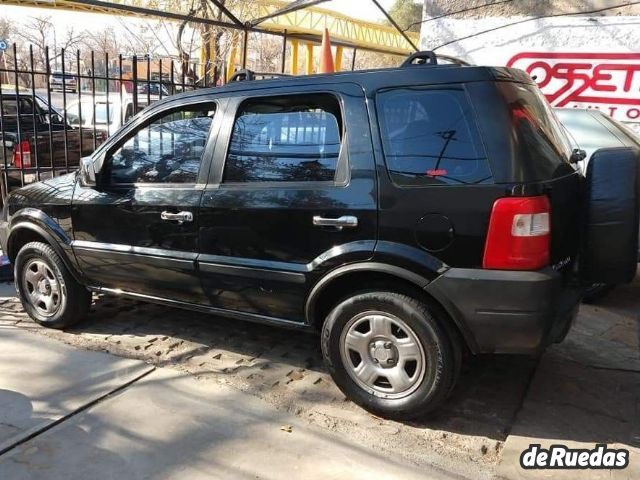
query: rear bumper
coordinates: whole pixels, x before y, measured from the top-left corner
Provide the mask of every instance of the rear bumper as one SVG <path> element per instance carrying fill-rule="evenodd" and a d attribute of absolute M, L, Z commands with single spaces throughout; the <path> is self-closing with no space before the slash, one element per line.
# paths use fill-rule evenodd
<path fill-rule="evenodd" d="M 507 353 L 534 354 L 540 352 L 550 343 L 562 341 L 576 315 L 581 296 L 580 290 L 566 287 L 561 274 L 551 269 L 533 272 L 506 271 L 452 268 L 428 285 L 425 289 L 444 306 L 462 331 L 473 353 Z"/>

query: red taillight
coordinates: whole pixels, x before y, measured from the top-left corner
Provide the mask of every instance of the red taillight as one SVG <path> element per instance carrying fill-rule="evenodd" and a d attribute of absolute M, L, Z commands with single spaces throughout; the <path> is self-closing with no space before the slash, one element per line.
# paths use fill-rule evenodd
<path fill-rule="evenodd" d="M 22 140 L 19 144 L 15 146 L 13 161 L 15 167 L 20 168 L 27 168 L 31 167 L 31 154 L 30 145 L 28 140 Z"/>
<path fill-rule="evenodd" d="M 545 196 L 533 197 L 511 197 L 498 199 L 494 203 L 490 219 L 483 260 L 483 268 L 490 269 L 515 270 L 535 270 L 548 265 L 550 257 L 550 206 L 549 199 Z"/>

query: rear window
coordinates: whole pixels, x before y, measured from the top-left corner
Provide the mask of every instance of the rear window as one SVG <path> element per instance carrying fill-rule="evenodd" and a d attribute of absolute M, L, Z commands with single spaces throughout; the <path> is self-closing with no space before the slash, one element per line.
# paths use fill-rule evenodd
<path fill-rule="evenodd" d="M 470 105 L 462 88 L 434 89 L 421 89 L 407 88 L 387 91 L 378 95 L 377 102 L 383 144 L 388 171 L 394 183 L 401 186 L 446 185 L 491 183 L 492 176 L 486 156 L 483 149 Z"/>
<path fill-rule="evenodd" d="M 509 110 L 512 133 L 514 137 L 514 146 L 516 150 L 516 157 L 526 172 L 526 178 L 530 180 L 545 180 L 554 175 L 558 168 L 567 165 L 571 154 L 571 146 L 562 126 L 544 96 L 536 86 L 505 82 L 497 82 L 497 87 L 505 100 Z"/>
<path fill-rule="evenodd" d="M 619 130 L 621 139 L 625 144 L 625 146 L 631 146 L 640 147 L 640 138 L 637 133 L 631 128 L 627 125 L 603 113 L 601 117 L 603 122 L 609 123 L 614 131 Z"/>
<path fill-rule="evenodd" d="M 625 145 L 604 125 L 587 110 L 569 109 L 557 110 L 556 113 L 562 123 L 575 141 L 576 145 L 580 148 L 587 149 L 594 149 L 608 147 L 621 147 Z"/>

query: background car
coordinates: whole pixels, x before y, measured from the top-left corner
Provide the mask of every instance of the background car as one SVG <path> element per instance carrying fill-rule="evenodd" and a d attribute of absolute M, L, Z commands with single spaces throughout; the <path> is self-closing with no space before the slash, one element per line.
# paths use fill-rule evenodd
<path fill-rule="evenodd" d="M 65 73 L 64 75 L 60 72 L 53 72 L 50 77 L 50 90 L 61 90 L 65 89 L 70 90 L 75 93 L 77 90 L 77 79 L 75 76 Z"/>
<path fill-rule="evenodd" d="M 584 150 L 586 154 L 586 158 L 578 163 L 580 169 L 585 173 L 588 162 L 593 153 L 600 148 L 629 147 L 640 148 L 640 136 L 628 126 L 614 119 L 602 111 L 595 109 L 560 108 L 555 110 L 566 130 L 574 147 Z M 615 285 L 595 284 L 587 293 L 583 300 L 587 302 L 594 302 L 602 298 L 613 289 Z M 638 257 L 640 261 L 640 248 L 639 246 Z"/>
<path fill-rule="evenodd" d="M 30 92 L 13 88 L 1 89 L 0 144 L 0 170 L 3 180 L 1 184 L 6 193 L 24 183 L 28 183 L 75 169 L 78 165 L 81 157 L 88 155 L 107 138 L 106 134 L 99 132 L 94 135 L 93 129 L 82 128 L 82 132 L 65 121 L 63 116 L 43 98 Z"/>
<path fill-rule="evenodd" d="M 155 82 L 150 84 L 145 83 L 138 85 L 137 89 L 138 93 L 155 95 L 169 96 L 170 92 L 168 88 L 164 85 L 160 83 Z"/>
<path fill-rule="evenodd" d="M 578 164 L 583 172 L 586 172 L 586 167 L 591 156 L 598 148 L 629 147 L 640 148 L 640 136 L 629 127 L 606 114 L 600 110 L 594 109 L 558 108 L 555 112 L 566 129 L 574 147 L 582 149 L 586 152 L 586 158 Z"/>
<path fill-rule="evenodd" d="M 81 101 L 75 100 L 70 102 L 66 110 L 68 124 L 74 127 L 96 128 L 96 131 L 106 132 L 107 136 L 112 134 L 128 121 L 134 114 L 134 108 L 133 101 L 130 95 L 122 95 L 115 93 L 108 96 L 104 95 L 96 96 L 94 104 L 94 98 L 90 96 L 83 97 Z"/>

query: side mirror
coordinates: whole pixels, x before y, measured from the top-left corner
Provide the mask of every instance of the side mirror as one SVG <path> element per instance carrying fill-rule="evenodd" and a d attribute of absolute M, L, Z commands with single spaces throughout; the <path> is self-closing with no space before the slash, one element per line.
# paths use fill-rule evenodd
<path fill-rule="evenodd" d="M 579 149 L 577 148 L 573 150 L 569 160 L 570 163 L 575 164 L 585 159 L 587 155 L 585 150 Z"/>
<path fill-rule="evenodd" d="M 83 157 L 80 161 L 80 168 L 79 172 L 81 185 L 85 187 L 94 187 L 97 185 L 96 176 L 96 171 L 94 163 L 92 157 Z"/>

